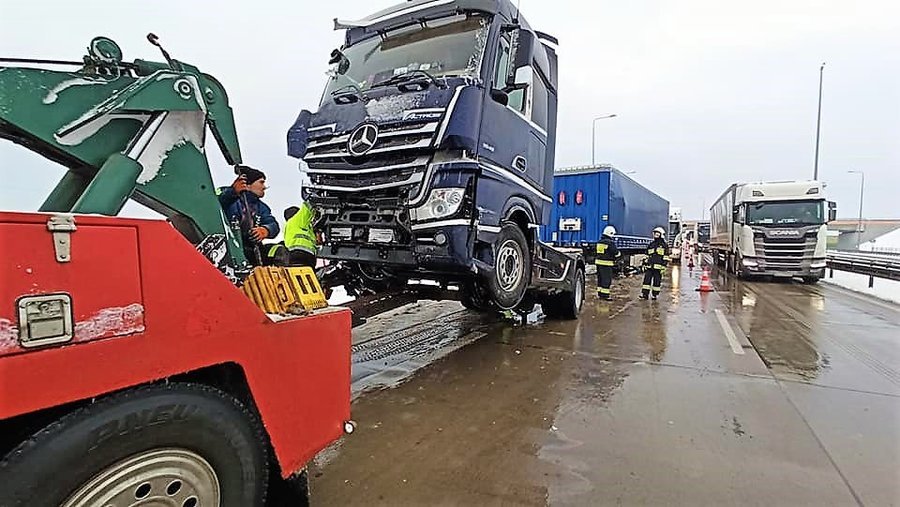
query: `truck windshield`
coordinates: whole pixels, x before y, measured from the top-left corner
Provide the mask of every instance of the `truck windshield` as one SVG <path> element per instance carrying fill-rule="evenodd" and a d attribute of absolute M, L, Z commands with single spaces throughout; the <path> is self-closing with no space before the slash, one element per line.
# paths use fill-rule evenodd
<path fill-rule="evenodd" d="M 670 241 L 674 239 L 681 231 L 681 223 L 676 221 L 669 221 L 669 237 Z"/>
<path fill-rule="evenodd" d="M 748 204 L 746 216 L 748 225 L 820 225 L 824 223 L 824 201 L 790 201 L 788 202 L 761 202 Z"/>
<path fill-rule="evenodd" d="M 341 75 L 334 69 L 330 72 L 331 78 L 327 84 L 323 100 L 328 99 L 332 91 L 346 87 L 357 88 L 361 91 L 393 77 L 416 71 L 424 71 L 436 77 L 454 75 L 475 75 L 479 74 L 488 31 L 488 20 L 485 16 L 469 14 L 437 19 L 387 32 L 384 37 L 372 37 L 342 50 L 350 64 Z"/>
<path fill-rule="evenodd" d="M 710 224 L 701 224 L 698 228 L 698 242 L 704 244 L 709 243 L 710 229 Z"/>

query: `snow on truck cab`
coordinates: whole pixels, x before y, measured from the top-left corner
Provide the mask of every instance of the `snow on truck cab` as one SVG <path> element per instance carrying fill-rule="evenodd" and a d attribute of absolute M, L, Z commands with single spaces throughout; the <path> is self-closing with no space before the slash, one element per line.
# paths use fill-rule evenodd
<path fill-rule="evenodd" d="M 446 283 L 461 283 L 469 298 L 485 298 L 501 309 L 516 306 L 536 279 L 570 279 L 572 260 L 538 242 L 538 226 L 550 218 L 557 108 L 557 62 L 554 37 L 532 30 L 509 0 L 417 0 L 399 4 L 357 21 L 335 20 L 335 29 L 345 29 L 345 43 L 331 54 L 332 68 L 317 112 L 302 111 L 288 133 L 288 154 L 301 160 L 301 171 L 307 176 L 303 194 L 317 209 L 316 229 L 323 235 L 320 257 L 340 262 L 373 285 L 405 282 L 409 279 L 431 278 Z"/>

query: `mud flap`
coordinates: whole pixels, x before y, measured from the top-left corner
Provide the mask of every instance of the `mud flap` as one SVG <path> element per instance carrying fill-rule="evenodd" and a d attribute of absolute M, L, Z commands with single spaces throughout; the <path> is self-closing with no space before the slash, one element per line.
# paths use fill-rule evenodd
<path fill-rule="evenodd" d="M 277 314 L 303 314 L 316 309 L 324 308 L 328 306 L 327 300 L 312 268 L 306 267 L 256 267 L 245 280 L 242 289 L 246 296 L 266 313 Z"/>

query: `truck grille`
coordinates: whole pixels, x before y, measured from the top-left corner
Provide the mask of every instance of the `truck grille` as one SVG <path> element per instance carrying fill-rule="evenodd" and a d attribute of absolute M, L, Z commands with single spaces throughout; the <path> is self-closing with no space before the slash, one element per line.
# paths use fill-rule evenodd
<path fill-rule="evenodd" d="M 767 238 L 763 232 L 754 232 L 754 245 L 760 267 L 766 270 L 779 271 L 797 271 L 810 266 L 814 255 L 817 241 L 817 233 L 813 231 L 799 238 Z"/>
<path fill-rule="evenodd" d="M 397 153 L 391 153 L 403 150 L 420 150 L 430 148 L 439 124 L 439 121 L 428 121 L 379 126 L 378 138 L 375 144 L 363 158 L 373 159 L 385 154 L 392 154 L 384 158 L 391 160 Z M 344 158 L 354 158 L 349 153 L 347 143 L 352 132 L 330 135 L 318 138 L 310 142 L 304 159 L 310 164 L 321 161 L 326 162 L 334 162 Z"/>
<path fill-rule="evenodd" d="M 429 156 L 440 121 L 430 120 L 379 125 L 379 133 L 375 145 L 363 156 L 356 157 L 349 155 L 347 143 L 352 132 L 327 135 L 311 141 L 304 158 L 308 166 L 306 170 L 311 180 L 310 189 L 341 192 L 373 191 L 377 194 L 395 195 L 402 189 L 416 190 L 423 179 Z"/>

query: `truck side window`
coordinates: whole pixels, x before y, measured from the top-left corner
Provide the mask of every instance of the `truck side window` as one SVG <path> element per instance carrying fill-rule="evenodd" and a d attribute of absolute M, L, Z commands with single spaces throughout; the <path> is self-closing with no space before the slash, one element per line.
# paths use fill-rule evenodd
<path fill-rule="evenodd" d="M 510 42 L 506 37 L 500 39 L 500 46 L 498 50 L 495 69 L 494 84 L 494 89 L 503 89 L 506 85 L 506 77 L 509 69 L 510 49 Z"/>
<path fill-rule="evenodd" d="M 509 92 L 509 97 L 508 106 L 530 119 L 531 113 L 534 73 L 530 66 L 524 66 L 515 70 L 515 82 L 518 84 L 527 84 L 529 87 L 519 90 L 514 90 Z M 498 89 L 502 89 L 506 87 L 506 78 L 510 70 L 511 60 L 511 41 L 505 36 L 500 39 L 500 44 L 497 55 L 494 79 L 494 88 Z M 546 124 L 541 126 L 546 129 Z"/>
<path fill-rule="evenodd" d="M 522 89 L 509 92 L 509 101 L 508 106 L 519 112 L 527 118 L 531 118 L 531 112 L 534 74 L 533 69 L 529 66 L 524 66 L 516 69 L 515 80 L 515 84 L 525 84 L 528 86 Z"/>

